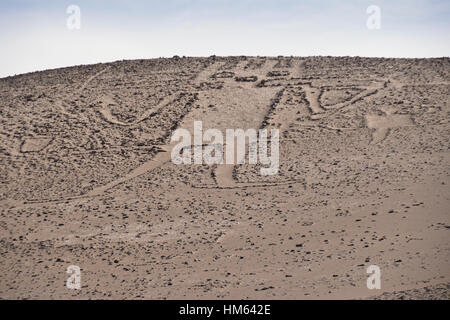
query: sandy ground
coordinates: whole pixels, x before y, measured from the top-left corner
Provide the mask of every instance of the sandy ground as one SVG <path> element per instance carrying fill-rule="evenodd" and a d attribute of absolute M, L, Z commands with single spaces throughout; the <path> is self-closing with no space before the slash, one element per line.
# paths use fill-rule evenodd
<path fill-rule="evenodd" d="M 450 156 L 449 59 L 299 58 L 230 57 L 190 58 L 139 60 L 58 69 L 0 79 L 0 298 L 7 299 L 104 299 L 244 298 L 259 299 L 449 299 L 450 267 Z M 195 120 L 203 120 L 203 129 L 280 128 L 280 172 L 274 176 L 261 177 L 258 165 L 175 165 L 170 161 L 171 135 L 177 127 L 192 130 Z M 81 290 L 68 290 L 66 268 L 72 264 L 81 267 Z M 381 270 L 381 290 L 368 290 L 366 267 L 377 264 Z"/>

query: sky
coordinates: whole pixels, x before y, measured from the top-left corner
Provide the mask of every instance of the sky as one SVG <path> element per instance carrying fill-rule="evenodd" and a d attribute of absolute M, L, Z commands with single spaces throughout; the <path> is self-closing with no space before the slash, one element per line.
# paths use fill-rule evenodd
<path fill-rule="evenodd" d="M 265 56 L 311 56 L 315 55 L 328 56 L 406 57 L 450 57 L 450 0 L 234 0 L 72 0 L 68 1 L 40 0 L 0 0 L 0 77 L 53 68 L 120 60 L 180 56 L 240 55 Z M 70 5 L 76 5 L 80 10 L 80 28 L 69 28 L 67 24 L 68 18 L 74 27 L 74 14 L 66 11 Z M 379 7 L 379 20 L 374 15 L 374 11 L 367 12 L 368 7 L 373 5 Z M 368 28 L 367 20 L 379 22 L 379 29 Z"/>

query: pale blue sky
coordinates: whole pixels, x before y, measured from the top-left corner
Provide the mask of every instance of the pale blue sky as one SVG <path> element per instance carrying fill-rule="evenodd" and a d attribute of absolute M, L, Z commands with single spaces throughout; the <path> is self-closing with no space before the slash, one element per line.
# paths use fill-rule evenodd
<path fill-rule="evenodd" d="M 66 1 L 34 0 L 1 0 L 0 5 L 0 77 L 50 68 L 127 59 L 180 56 L 239 55 L 250 55 L 271 56 L 284 55 L 305 56 L 314 55 L 386 57 L 441 57 L 450 55 L 450 0 L 223 0 L 161 0 L 157 1 L 93 0 Z M 66 10 L 71 3 L 81 8 L 81 30 L 69 30 L 66 26 L 67 15 Z M 378 5 L 381 10 L 381 30 L 369 30 L 366 26 L 368 15 L 365 10 L 371 5 Z"/>

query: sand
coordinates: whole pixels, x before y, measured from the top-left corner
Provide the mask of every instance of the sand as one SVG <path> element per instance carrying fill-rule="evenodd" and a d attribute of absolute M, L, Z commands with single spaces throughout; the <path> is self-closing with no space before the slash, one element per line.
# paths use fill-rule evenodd
<path fill-rule="evenodd" d="M 206 58 L 180 58 L 125 61 L 44 71 L 0 79 L 0 299 L 414 299 L 449 299 L 450 272 L 450 156 L 449 59 L 401 59 L 309 57 L 212 57 Z M 261 177 L 259 165 L 175 165 L 170 161 L 171 135 L 178 127 L 193 131 L 193 121 L 202 121 L 204 129 L 280 129 L 280 166 L 278 175 Z M 375 264 L 381 269 L 381 289 L 368 290 L 366 268 Z M 81 290 L 69 290 L 66 286 L 69 265 L 81 267 Z"/>

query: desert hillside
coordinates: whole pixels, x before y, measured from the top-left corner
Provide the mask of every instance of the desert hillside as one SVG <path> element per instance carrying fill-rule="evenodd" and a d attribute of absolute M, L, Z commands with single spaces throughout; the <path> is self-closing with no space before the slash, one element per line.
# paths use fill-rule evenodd
<path fill-rule="evenodd" d="M 24 298 L 163 299 L 226 298 L 230 299 L 391 298 L 449 298 L 450 268 L 450 59 L 388 59 L 348 57 L 215 57 L 203 58 L 182 58 L 125 61 L 44 71 L 0 79 L 0 299 Z M 171 134 L 180 127 L 192 131 L 194 121 L 203 121 L 203 129 L 280 129 L 279 174 L 261 177 L 259 165 L 175 165 L 171 160 Z M 376 264 L 381 270 L 381 290 L 368 290 L 366 268 Z M 67 268 L 73 264 L 81 268 L 81 290 L 67 289 Z"/>

